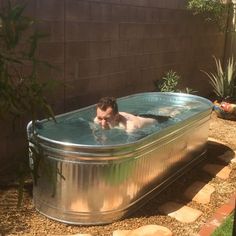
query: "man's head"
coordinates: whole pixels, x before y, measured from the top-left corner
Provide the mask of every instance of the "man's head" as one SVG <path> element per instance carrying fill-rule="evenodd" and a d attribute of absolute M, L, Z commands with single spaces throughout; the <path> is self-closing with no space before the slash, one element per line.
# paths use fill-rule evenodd
<path fill-rule="evenodd" d="M 118 108 L 118 106 L 114 97 L 104 97 L 100 99 L 97 105 L 97 111 L 96 109 L 98 123 L 100 124 L 103 129 L 107 129 L 111 128 L 115 126 L 119 117 Z"/>

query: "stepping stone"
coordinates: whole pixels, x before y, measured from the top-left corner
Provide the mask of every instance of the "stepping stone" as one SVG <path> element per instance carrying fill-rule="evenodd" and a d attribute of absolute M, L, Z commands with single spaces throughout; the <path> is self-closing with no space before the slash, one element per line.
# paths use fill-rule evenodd
<path fill-rule="evenodd" d="M 236 164 L 236 157 L 232 159 L 231 162 L 232 164 Z"/>
<path fill-rule="evenodd" d="M 197 219 L 202 213 L 201 211 L 192 208 L 178 203 L 172 202 L 167 202 L 159 207 L 159 210 L 165 214 L 176 219 L 177 220 L 183 223 L 191 223 L 197 220 Z"/>
<path fill-rule="evenodd" d="M 92 236 L 92 234 L 74 234 L 71 236 Z"/>
<path fill-rule="evenodd" d="M 236 163 L 236 152 L 234 151 L 235 152 L 230 151 L 226 151 L 225 153 L 217 157 L 219 159 L 227 163 Z"/>
<path fill-rule="evenodd" d="M 214 142 L 219 143 L 225 145 L 226 145 L 226 143 L 220 140 L 209 137 L 208 138 L 209 143 L 210 142 Z"/>
<path fill-rule="evenodd" d="M 184 193 L 184 194 L 187 199 L 195 201 L 202 204 L 206 204 L 210 202 L 211 195 L 215 190 L 215 188 L 209 184 L 204 183 L 204 182 L 197 181 L 187 188 L 187 189 Z"/>
<path fill-rule="evenodd" d="M 230 174 L 231 170 L 228 166 L 219 165 L 215 164 L 206 164 L 203 168 L 204 172 L 205 171 L 213 176 L 215 176 L 221 179 L 228 179 Z"/>
<path fill-rule="evenodd" d="M 117 230 L 113 232 L 113 236 L 171 236 L 173 235 L 171 231 L 167 228 L 162 226 L 156 225 L 147 225 L 140 227 L 134 230 Z"/>
<path fill-rule="evenodd" d="M 116 230 L 114 231 L 113 232 L 112 236 L 127 236 L 128 234 L 129 233 L 133 230 Z"/>

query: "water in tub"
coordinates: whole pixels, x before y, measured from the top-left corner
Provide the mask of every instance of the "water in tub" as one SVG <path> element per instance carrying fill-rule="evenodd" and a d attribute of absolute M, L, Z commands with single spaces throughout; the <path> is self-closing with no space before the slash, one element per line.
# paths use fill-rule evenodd
<path fill-rule="evenodd" d="M 108 130 L 101 129 L 98 125 L 94 124 L 93 119 L 95 115 L 95 111 L 88 110 L 82 111 L 84 112 L 79 111 L 72 114 L 59 116 L 56 123 L 53 121 L 42 122 L 37 128 L 38 135 L 57 141 L 85 145 L 113 145 L 124 144 L 137 141 L 152 133 L 170 126 L 195 114 L 202 110 L 202 103 L 196 101 L 183 104 L 168 104 L 163 102 L 157 106 L 153 106 L 153 104 L 143 106 L 141 103 L 133 103 L 131 106 L 121 102 L 119 105 L 119 110 L 139 115 L 140 114 L 147 114 L 161 116 L 169 116 L 170 118 L 163 122 L 154 124 L 144 128 L 136 130 L 135 132 L 129 133 L 125 132 L 125 130 L 116 128 Z"/>

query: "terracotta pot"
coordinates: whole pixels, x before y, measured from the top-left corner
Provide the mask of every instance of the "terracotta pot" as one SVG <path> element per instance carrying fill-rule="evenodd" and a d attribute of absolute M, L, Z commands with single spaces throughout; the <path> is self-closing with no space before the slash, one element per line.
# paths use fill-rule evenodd
<path fill-rule="evenodd" d="M 232 120 L 236 120 L 236 104 L 232 103 L 225 102 L 217 103 L 219 102 L 214 102 L 214 109 L 218 117 L 220 118 Z"/>

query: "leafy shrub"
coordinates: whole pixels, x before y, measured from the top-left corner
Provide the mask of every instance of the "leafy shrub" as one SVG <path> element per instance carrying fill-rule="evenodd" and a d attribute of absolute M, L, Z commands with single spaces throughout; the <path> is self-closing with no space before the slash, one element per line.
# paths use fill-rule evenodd
<path fill-rule="evenodd" d="M 178 85 L 181 78 L 177 73 L 171 70 L 167 72 L 166 73 L 160 80 L 158 80 L 154 81 L 155 88 L 156 91 L 165 92 L 174 92 L 191 93 L 196 93 L 196 91 L 192 89 L 187 87 L 184 89 L 178 89 Z"/>
<path fill-rule="evenodd" d="M 157 90 L 157 91 L 164 92 L 176 92 L 177 89 L 176 89 L 180 79 L 180 76 L 175 72 L 171 70 L 167 72 L 161 80 L 156 80 L 154 83 Z"/>
<path fill-rule="evenodd" d="M 45 96 L 45 92 L 52 88 L 52 80 L 43 82 L 38 75 L 43 68 L 51 69 L 52 67 L 49 63 L 39 60 L 36 56 L 37 49 L 39 40 L 45 36 L 34 29 L 36 21 L 32 18 L 23 15 L 26 5 L 17 4 L 13 6 L 9 0 L 6 6 L 0 9 L 0 119 L 4 120 L 6 117 L 9 123 L 9 116 L 14 120 L 18 118 L 31 119 L 34 129 L 36 120 L 42 113 L 45 115 L 54 119 L 54 114 Z M 23 147 L 20 151 L 22 159 L 17 168 L 19 187 L 19 200 L 18 205 L 20 205 L 23 194 L 23 187 L 26 176 L 28 176 L 31 171 L 28 166 L 28 147 Z"/>
<path fill-rule="evenodd" d="M 38 115 L 42 110 L 47 117 L 54 117 L 53 112 L 45 97 L 45 92 L 51 87 L 51 81 L 42 82 L 39 77 L 39 72 L 43 67 L 52 68 L 47 62 L 37 59 L 36 54 L 39 40 L 46 35 L 33 31 L 36 20 L 23 15 L 26 5 L 22 5 L 18 4 L 13 6 L 9 0 L 6 7 L 1 9 L 0 16 L 0 118 L 8 117 L 9 115 L 13 117 L 22 117 L 29 116 L 34 122 Z"/>
<path fill-rule="evenodd" d="M 231 3 L 230 5 L 230 1 L 214 0 L 188 0 L 187 5 L 187 9 L 192 10 L 194 15 L 202 15 L 204 16 L 206 21 L 215 22 L 218 26 L 221 31 L 225 30 L 227 22 L 227 19 L 228 11 L 233 8 Z"/>

